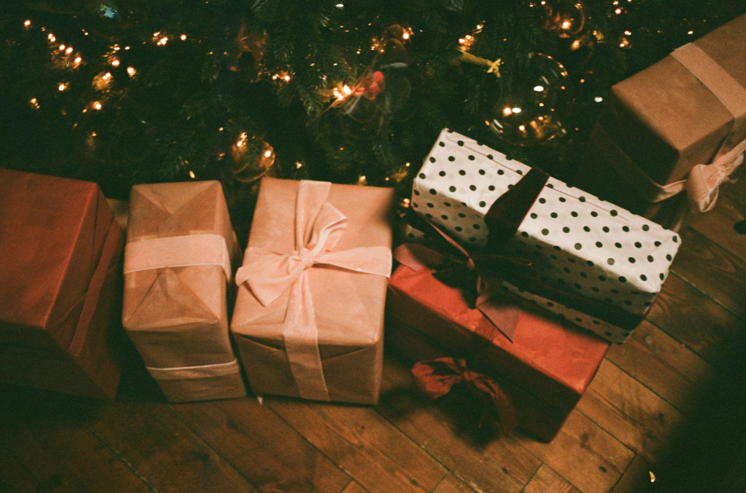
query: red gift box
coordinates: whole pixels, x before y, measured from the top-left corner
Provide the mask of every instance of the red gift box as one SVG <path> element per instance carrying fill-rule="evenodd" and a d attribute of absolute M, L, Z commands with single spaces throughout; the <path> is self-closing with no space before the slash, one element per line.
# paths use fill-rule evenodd
<path fill-rule="evenodd" d="M 121 230 L 98 186 L 92 183 L 0 169 L 0 381 L 30 386 L 100 399 L 113 399 L 121 372 L 112 347 L 110 316 L 115 291 L 119 278 L 119 265 L 123 243 Z"/>
<path fill-rule="evenodd" d="M 425 268 L 416 271 L 401 264 L 390 279 L 387 303 L 387 340 L 400 352 L 414 360 L 430 359 L 441 356 L 465 358 L 472 370 L 491 376 L 508 396 L 517 414 L 518 425 L 542 440 L 551 441 L 590 384 L 610 344 L 574 328 L 569 324 L 535 312 L 529 307 L 521 309 L 513 342 L 500 333 L 478 309 L 472 309 L 460 289 L 448 286 L 435 278 L 433 270 Z M 501 301 L 515 304 L 519 302 L 500 293 Z"/>

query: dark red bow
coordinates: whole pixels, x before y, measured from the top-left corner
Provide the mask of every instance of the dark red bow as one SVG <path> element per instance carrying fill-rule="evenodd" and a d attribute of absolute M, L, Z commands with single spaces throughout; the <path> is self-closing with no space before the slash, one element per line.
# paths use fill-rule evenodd
<path fill-rule="evenodd" d="M 505 433 L 509 433 L 517 425 L 517 413 L 507 394 L 501 388 L 497 382 L 489 376 L 470 370 L 466 364 L 465 360 L 446 357 L 416 363 L 411 370 L 418 388 L 433 400 L 449 393 L 455 385 L 466 384 L 474 391 L 488 401 L 499 415 L 502 429 Z"/>

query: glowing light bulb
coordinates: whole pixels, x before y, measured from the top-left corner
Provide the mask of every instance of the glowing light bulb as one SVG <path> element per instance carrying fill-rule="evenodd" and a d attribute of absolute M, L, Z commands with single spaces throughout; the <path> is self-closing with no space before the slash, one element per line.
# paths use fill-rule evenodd
<path fill-rule="evenodd" d="M 622 13 L 622 10 L 620 8 L 616 8 L 614 12 L 618 15 Z"/>
<path fill-rule="evenodd" d="M 109 80 L 112 76 L 113 75 L 109 72 L 105 73 L 102 78 L 104 79 L 102 80 Z"/>
<path fill-rule="evenodd" d="M 561 27 L 566 30 L 571 28 L 572 24 L 570 21 L 566 20 L 562 22 Z"/>
<path fill-rule="evenodd" d="M 161 37 L 157 43 L 157 44 L 161 46 L 165 46 L 166 45 L 168 41 L 168 37 L 164 36 L 162 37 Z"/>
<path fill-rule="evenodd" d="M 66 54 L 69 55 L 73 52 L 73 47 L 68 47 L 65 51 Z"/>
<path fill-rule="evenodd" d="M 513 113 L 511 108 L 509 107 L 505 107 L 503 110 L 503 115 L 505 116 L 509 116 Z"/>
<path fill-rule="evenodd" d="M 82 61 L 82 57 L 79 56 L 74 59 L 74 63 L 77 65 L 81 63 Z"/>
<path fill-rule="evenodd" d="M 404 40 L 408 40 L 410 38 L 410 34 L 408 32 L 404 32 L 402 36 Z"/>
<path fill-rule="evenodd" d="M 37 98 L 31 98 L 29 102 L 30 106 L 35 109 L 39 109 L 40 106 L 38 102 Z"/>
<path fill-rule="evenodd" d="M 289 82 L 291 79 L 289 75 L 286 75 L 282 78 L 287 82 Z"/>
<path fill-rule="evenodd" d="M 191 170 L 190 169 L 189 174 L 190 178 L 195 179 L 196 179 L 196 177 L 195 173 Z"/>
<path fill-rule="evenodd" d="M 130 50 L 130 46 L 125 46 L 125 48 L 123 48 L 127 51 Z"/>
<path fill-rule="evenodd" d="M 187 35 L 185 34 L 181 34 L 180 37 L 181 40 L 184 41 L 187 39 Z"/>
<path fill-rule="evenodd" d="M 525 127 L 524 125 L 520 125 L 519 128 L 520 131 L 525 131 Z"/>
<path fill-rule="evenodd" d="M 264 153 L 264 157 L 267 158 L 271 157 L 272 154 L 272 150 L 266 150 Z"/>
<path fill-rule="evenodd" d="M 67 47 L 63 44 L 62 43 L 59 47 L 60 52 L 61 51 L 64 51 L 66 48 Z"/>
<path fill-rule="evenodd" d="M 118 67 L 120 64 L 120 60 L 116 59 L 114 59 L 111 61 L 111 65 L 114 67 Z"/>
<path fill-rule="evenodd" d="M 533 89 L 535 92 L 540 92 L 544 91 L 544 87 L 540 85 L 535 85 Z"/>
<path fill-rule="evenodd" d="M 92 107 L 96 110 L 101 110 L 102 108 L 102 103 L 98 102 L 100 101 L 95 101 L 92 105 Z"/>
<path fill-rule="evenodd" d="M 304 165 L 301 162 L 297 161 L 295 164 L 297 169 L 299 169 Z"/>
<path fill-rule="evenodd" d="M 598 96 L 594 98 L 594 101 L 599 103 L 603 101 L 603 98 L 600 96 Z"/>
<path fill-rule="evenodd" d="M 137 72 L 135 68 L 130 66 L 130 67 L 127 68 L 127 72 L 131 78 L 133 76 L 137 73 L 135 72 Z"/>
<path fill-rule="evenodd" d="M 48 35 L 48 40 L 53 43 L 56 41 L 56 37 L 51 33 L 49 34 Z"/>
<path fill-rule="evenodd" d="M 343 93 L 346 95 L 350 95 L 352 92 L 349 86 L 348 85 L 344 85 L 342 89 Z"/>
<path fill-rule="evenodd" d="M 522 111 L 522 109 L 518 107 L 513 107 L 512 109 L 512 113 L 517 114 L 521 113 Z"/>
<path fill-rule="evenodd" d="M 31 20 L 27 20 L 24 22 L 24 26 L 27 28 L 29 28 L 31 25 Z"/>
<path fill-rule="evenodd" d="M 58 91 L 63 92 L 61 91 L 65 91 L 67 88 L 68 87 L 66 83 L 60 83 L 58 86 Z"/>

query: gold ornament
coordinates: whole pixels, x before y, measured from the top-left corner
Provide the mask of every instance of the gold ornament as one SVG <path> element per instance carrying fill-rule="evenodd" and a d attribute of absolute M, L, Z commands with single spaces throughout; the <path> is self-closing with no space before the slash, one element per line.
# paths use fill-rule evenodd
<path fill-rule="evenodd" d="M 567 133 L 563 122 L 566 118 L 571 102 L 566 70 L 560 63 L 548 56 L 534 53 L 524 68 L 519 68 L 514 75 L 513 82 L 508 95 L 495 103 L 485 122 L 500 139 L 513 145 L 531 146 L 547 142 Z"/>
<path fill-rule="evenodd" d="M 585 6 L 582 0 L 547 0 L 542 2 L 545 13 L 544 27 L 561 38 L 572 38 L 582 31 L 586 22 L 586 17 Z"/>

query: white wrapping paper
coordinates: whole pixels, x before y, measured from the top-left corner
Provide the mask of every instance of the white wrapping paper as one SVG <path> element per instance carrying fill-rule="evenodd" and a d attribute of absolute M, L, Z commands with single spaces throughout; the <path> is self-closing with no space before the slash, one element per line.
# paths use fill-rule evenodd
<path fill-rule="evenodd" d="M 593 299 L 608 303 L 636 315 L 644 315 L 660 290 L 680 243 L 679 235 L 643 218 L 551 178 L 506 249 L 506 254 L 530 259 L 545 283 Z M 415 179 L 411 204 L 415 211 L 440 227 L 467 247 L 478 248 L 486 244 L 488 230 L 483 219 L 493 202 L 522 178 L 530 168 L 460 134 L 443 130 Z M 533 294 L 518 289 L 503 280 L 503 287 L 587 329 L 612 342 L 621 343 L 630 335 L 630 328 L 620 328 Z"/>

